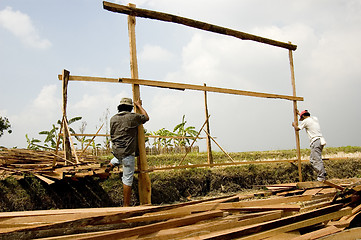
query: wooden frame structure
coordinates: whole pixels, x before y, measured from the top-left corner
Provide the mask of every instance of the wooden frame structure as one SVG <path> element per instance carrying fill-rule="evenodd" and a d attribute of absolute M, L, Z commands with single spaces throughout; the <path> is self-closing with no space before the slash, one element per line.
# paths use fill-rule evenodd
<path fill-rule="evenodd" d="M 198 21 L 169 14 L 137 8 L 132 3 L 126 6 L 103 1 L 103 8 L 109 11 L 128 15 L 128 27 L 130 54 L 130 58 L 131 78 L 110 78 L 83 76 L 71 76 L 69 71 L 65 70 L 57 77 L 63 81 L 63 121 L 62 128 L 63 130 L 65 158 L 70 161 L 72 159 L 71 142 L 70 134 L 67 125 L 66 107 L 67 105 L 67 86 L 69 81 L 86 81 L 103 82 L 124 83 L 132 85 L 133 101 L 140 99 L 140 85 L 181 90 L 189 90 L 204 91 L 206 107 L 206 118 L 207 130 L 202 129 L 207 133 L 207 147 L 208 153 L 211 152 L 210 139 L 214 140 L 209 133 L 207 102 L 207 92 L 213 92 L 256 97 L 288 100 L 293 102 L 293 107 L 294 121 L 298 124 L 297 109 L 297 101 L 303 101 L 303 97 L 296 97 L 296 91 L 292 51 L 296 50 L 297 46 L 290 43 L 285 43 L 218 26 Z M 286 49 L 288 50 L 289 56 L 293 96 L 257 92 L 223 88 L 198 85 L 187 84 L 139 79 L 138 72 L 135 32 L 136 17 L 140 17 L 176 23 L 195 28 L 216 33 L 235 37 L 244 40 L 250 40 Z M 151 187 L 148 173 L 149 171 L 146 158 L 145 145 L 145 138 L 142 124 L 138 130 L 139 135 L 138 138 L 139 151 L 140 155 L 137 160 L 139 176 L 139 198 L 142 205 L 151 203 Z M 289 162 L 298 161 L 299 181 L 302 181 L 299 133 L 295 130 L 297 154 L 297 160 L 291 160 Z M 212 156 L 208 156 L 208 166 L 216 166 L 219 164 L 213 164 Z M 182 168 L 182 166 L 178 166 L 175 168 Z M 136 112 L 140 109 L 135 108 Z"/>

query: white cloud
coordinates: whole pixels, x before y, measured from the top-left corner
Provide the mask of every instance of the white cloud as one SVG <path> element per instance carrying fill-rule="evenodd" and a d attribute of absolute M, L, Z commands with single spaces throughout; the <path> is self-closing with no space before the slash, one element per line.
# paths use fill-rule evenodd
<path fill-rule="evenodd" d="M 158 46 L 146 44 L 140 54 L 140 59 L 144 61 L 154 61 L 165 62 L 171 60 L 172 56 L 173 57 L 171 53 L 165 49 L 160 46 Z"/>
<path fill-rule="evenodd" d="M 37 98 L 34 101 L 31 108 L 37 111 L 41 111 L 45 113 L 49 112 L 49 111 L 53 112 L 54 106 L 59 106 L 60 102 L 60 99 L 55 96 L 58 95 L 58 90 L 56 85 L 50 85 L 48 86 L 44 86 Z"/>
<path fill-rule="evenodd" d="M 24 104 L 24 109 L 20 110 L 15 110 L 15 113 L 5 109 L 5 113 L 8 112 L 8 117 L 12 127 L 13 133 L 5 135 L 0 139 L 0 145 L 8 147 L 12 147 L 16 146 L 21 147 L 25 147 L 26 140 L 25 139 L 25 134 L 28 134 L 30 138 L 39 138 L 38 132 L 50 129 L 52 124 L 61 118 L 61 99 L 57 97 L 58 91 L 56 85 L 51 85 L 43 87 L 37 97 L 28 104 Z"/>
<path fill-rule="evenodd" d="M 46 49 L 52 46 L 50 41 L 46 39 L 41 38 L 37 30 L 33 24 L 29 16 L 19 11 L 15 11 L 10 7 L 6 7 L 4 10 L 0 11 L 0 26 L 1 26 L 9 31 L 21 40 L 25 44 L 31 47 L 42 49 Z"/>
<path fill-rule="evenodd" d="M 24 105 L 24 109 L 10 113 L 8 109 L 1 109 L 0 113 L 4 114 L 8 117 L 12 127 L 13 133 L 4 135 L 0 140 L 0 146 L 12 147 L 16 146 L 25 148 L 26 144 L 25 133 L 31 138 L 36 138 L 42 140 L 42 136 L 38 134 L 41 131 L 51 129 L 52 124 L 56 124 L 57 120 L 61 119 L 62 115 L 62 109 L 61 90 L 55 84 L 43 87 L 35 99 L 29 101 L 29 104 Z M 89 86 L 85 89 L 83 86 L 84 92 L 80 93 L 81 99 L 74 102 L 71 92 L 71 86 L 68 90 L 68 100 L 67 113 L 68 119 L 78 116 L 82 116 L 82 120 L 72 125 L 72 128 L 77 132 L 82 121 L 88 122 L 86 132 L 91 133 L 95 133 L 100 124 L 100 119 L 105 117 L 103 116 L 108 108 L 111 116 L 116 112 L 116 108 L 121 98 L 127 96 L 125 92 L 115 94 L 106 87 L 99 87 L 96 83 L 90 84 L 82 83 Z M 105 133 L 105 128 L 104 126 L 101 133 Z M 92 92 L 94 89 L 95 93 Z"/>

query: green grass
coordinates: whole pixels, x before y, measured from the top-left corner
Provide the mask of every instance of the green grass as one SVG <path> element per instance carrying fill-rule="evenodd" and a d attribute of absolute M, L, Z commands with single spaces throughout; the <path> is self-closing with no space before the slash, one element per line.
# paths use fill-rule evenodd
<path fill-rule="evenodd" d="M 229 153 L 233 160 L 238 161 L 253 161 L 265 159 L 278 159 L 283 160 L 295 158 L 297 156 L 295 148 L 291 150 L 281 150 L 263 151 L 241 152 Z M 148 155 L 147 158 L 148 164 L 150 167 L 163 166 L 170 166 L 179 164 L 182 160 L 185 154 L 162 154 L 158 155 Z M 193 153 L 193 152 L 188 154 L 182 163 L 182 165 L 191 164 L 203 164 L 207 163 L 207 152 Z M 349 153 L 361 152 L 361 147 L 355 146 L 347 146 L 345 147 L 328 147 L 323 150 L 323 155 L 330 154 L 336 154 L 340 152 Z M 221 163 L 230 162 L 230 159 L 222 152 L 212 152 L 214 163 Z M 310 149 L 301 149 L 301 157 L 308 157 L 310 153 Z"/>

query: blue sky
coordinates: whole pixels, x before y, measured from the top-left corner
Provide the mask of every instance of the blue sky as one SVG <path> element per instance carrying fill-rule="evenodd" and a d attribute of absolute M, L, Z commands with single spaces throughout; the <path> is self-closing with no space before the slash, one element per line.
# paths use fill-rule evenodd
<path fill-rule="evenodd" d="M 130 77 L 127 16 L 103 10 L 102 1 L 92 0 L 54 1 L 0 0 L 0 115 L 8 117 L 12 126 L 13 134 L 5 133 L 0 139 L 0 146 L 13 147 L 26 147 L 25 133 L 32 138 L 42 139 L 38 132 L 50 129 L 52 124 L 61 118 L 61 83 L 56 77 L 66 68 L 73 75 L 105 77 Z M 305 101 L 298 103 L 299 109 L 307 109 L 320 120 L 322 130 L 329 146 L 360 145 L 360 131 L 361 113 L 357 106 L 361 101 L 360 91 L 361 87 L 361 48 L 359 41 L 361 34 L 361 1 L 351 0 L 328 1 L 244 0 L 209 1 L 199 0 L 166 1 L 162 0 L 142 0 L 131 2 L 142 8 L 169 13 L 285 42 L 290 41 L 299 47 L 293 53 L 294 59 L 297 96 L 303 96 Z M 292 95 L 288 50 L 258 43 L 215 34 L 175 24 L 137 18 L 136 33 L 139 77 L 144 79 L 204 85 L 277 94 Z M 225 150 L 230 152 L 287 149 L 295 148 L 295 137 L 291 124 L 293 120 L 292 101 L 209 93 L 208 100 L 211 128 L 211 133 Z M 149 132 L 164 128 L 171 130 L 186 115 L 187 123 L 198 130 L 205 120 L 203 91 L 180 91 L 147 87 L 141 87 L 142 103 L 152 119 L 144 126 Z M 86 133 L 95 133 L 109 111 L 110 116 L 116 113 L 116 106 L 121 98 L 132 96 L 131 86 L 125 84 L 103 83 L 69 82 L 68 117 L 82 116 L 87 125 Z M 305 132 L 301 132 L 301 148 L 308 148 L 308 139 Z M 80 122 L 71 126 L 78 131 L 80 127 Z M 205 150 L 205 140 L 197 144 Z M 126 5 L 127 1 L 114 1 Z M 220 151 L 214 144 L 213 150 Z"/>

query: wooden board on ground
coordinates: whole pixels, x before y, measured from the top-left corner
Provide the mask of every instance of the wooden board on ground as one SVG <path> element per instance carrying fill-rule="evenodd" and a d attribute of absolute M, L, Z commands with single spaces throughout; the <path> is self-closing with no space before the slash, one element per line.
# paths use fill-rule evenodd
<path fill-rule="evenodd" d="M 354 197 L 361 193 L 356 191 L 354 195 L 346 195 L 342 197 L 342 201 L 338 201 L 335 188 L 317 188 L 317 191 L 307 190 L 305 195 L 286 197 L 281 195 L 277 196 L 275 192 L 270 196 L 263 199 L 256 199 L 260 196 L 258 192 L 251 194 L 242 194 L 162 206 L 149 206 L 120 208 L 78 209 L 23 212 L 0 213 L 0 239 L 31 239 L 35 238 L 42 239 L 116 239 L 120 237 L 124 239 L 224 239 L 243 237 L 241 239 L 253 239 L 268 238 L 272 240 L 298 238 L 302 239 L 312 236 L 326 235 L 339 230 L 343 232 L 343 228 L 348 227 L 361 208 L 361 199 Z M 301 235 L 299 230 L 308 227 L 314 228 L 318 226 L 318 230 L 312 231 L 305 235 Z M 352 208 L 345 208 L 353 200 Z M 319 224 L 329 222 L 323 227 Z"/>

